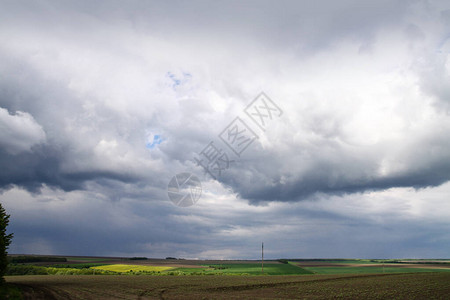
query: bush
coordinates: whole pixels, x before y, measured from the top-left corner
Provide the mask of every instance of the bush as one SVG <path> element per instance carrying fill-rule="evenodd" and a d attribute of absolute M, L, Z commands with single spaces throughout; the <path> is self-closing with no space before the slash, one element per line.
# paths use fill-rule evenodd
<path fill-rule="evenodd" d="M 226 269 L 229 267 L 221 266 L 215 266 L 211 265 L 207 267 L 212 268 L 215 270 L 221 270 Z"/>
<path fill-rule="evenodd" d="M 79 269 L 73 268 L 62 268 L 48 267 L 28 265 L 18 265 L 10 264 L 7 270 L 6 275 L 103 275 L 116 274 L 118 273 L 101 270 L 98 270 L 86 268 Z"/>
<path fill-rule="evenodd" d="M 7 269 L 6 271 L 6 275 L 47 275 L 48 273 L 46 268 L 44 267 L 35 266 L 29 265 L 16 265 L 10 264 Z"/>
<path fill-rule="evenodd" d="M 59 268 L 65 268 L 82 269 L 88 269 L 92 267 L 103 266 L 108 264 L 100 263 L 80 263 L 78 264 L 59 264 L 45 265 L 46 267 Z"/>

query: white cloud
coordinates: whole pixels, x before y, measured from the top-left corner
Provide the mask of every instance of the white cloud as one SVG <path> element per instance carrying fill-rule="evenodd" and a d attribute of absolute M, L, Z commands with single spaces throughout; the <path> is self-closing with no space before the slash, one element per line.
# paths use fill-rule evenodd
<path fill-rule="evenodd" d="M 22 152 L 31 151 L 33 146 L 37 144 L 44 143 L 46 138 L 46 135 L 42 128 L 29 113 L 18 111 L 14 114 L 11 115 L 6 109 L 0 107 L 0 147 L 4 149 L 9 153 L 14 155 Z"/>

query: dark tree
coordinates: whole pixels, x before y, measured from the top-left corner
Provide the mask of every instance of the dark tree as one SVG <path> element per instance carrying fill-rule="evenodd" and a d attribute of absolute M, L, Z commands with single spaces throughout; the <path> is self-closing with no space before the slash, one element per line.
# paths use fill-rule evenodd
<path fill-rule="evenodd" d="M 7 250 L 9 245 L 10 245 L 13 235 L 14 234 L 6 234 L 6 230 L 9 223 L 9 217 L 10 217 L 6 212 L 0 202 L 0 282 L 1 282 L 5 281 L 3 277 L 6 271 L 8 263 L 7 254 Z"/>

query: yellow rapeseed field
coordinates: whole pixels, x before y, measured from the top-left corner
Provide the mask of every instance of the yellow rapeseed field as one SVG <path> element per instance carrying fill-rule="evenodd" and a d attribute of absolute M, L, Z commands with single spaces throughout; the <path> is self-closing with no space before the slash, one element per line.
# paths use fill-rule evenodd
<path fill-rule="evenodd" d="M 159 266 L 137 265 L 136 265 L 114 264 L 110 265 L 106 265 L 102 266 L 91 267 L 91 269 L 103 270 L 117 272 L 127 272 L 131 271 L 135 272 L 142 271 L 146 272 L 157 271 L 164 271 L 169 270 L 174 268 L 172 267 Z"/>

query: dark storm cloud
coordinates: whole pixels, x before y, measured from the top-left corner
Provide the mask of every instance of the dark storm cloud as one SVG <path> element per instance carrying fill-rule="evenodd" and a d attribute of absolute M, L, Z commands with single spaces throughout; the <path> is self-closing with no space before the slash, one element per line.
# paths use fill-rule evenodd
<path fill-rule="evenodd" d="M 63 123 L 80 113 L 80 107 L 76 104 L 76 100 L 64 87 L 53 82 L 47 82 L 38 75 L 31 67 L 26 68 L 26 64 L 19 65 L 18 62 L 10 61 L 3 57 L 5 63 L 3 67 L 5 72 L 12 75 L 2 79 L 0 93 L 0 107 L 6 108 L 12 112 L 25 112 L 36 120 L 38 124 L 42 126 L 47 135 L 48 140 L 32 145 L 30 151 L 20 151 L 16 153 L 9 153 L 7 148 L 1 149 L 0 164 L 2 168 L 0 175 L 0 188 L 6 188 L 16 184 L 34 192 L 39 191 L 43 184 L 67 190 L 82 189 L 86 181 L 107 178 L 127 182 L 137 182 L 139 176 L 125 172 L 115 172 L 98 169 L 73 171 L 62 169 L 63 162 L 83 160 L 85 153 L 74 153 L 70 144 L 80 142 L 64 134 Z M 12 139 L 5 135 L 4 139 Z"/>
<path fill-rule="evenodd" d="M 23 187 L 32 192 L 38 192 L 43 184 L 68 191 L 79 189 L 84 189 L 87 181 L 101 181 L 105 179 L 120 181 L 125 183 L 138 182 L 140 178 L 132 174 L 128 174 L 121 172 L 111 172 L 99 170 L 74 172 L 67 173 L 61 170 L 61 165 L 64 160 L 64 155 L 47 146 L 39 146 L 34 148 L 32 153 L 22 153 L 15 155 L 11 155 L 0 149 L 0 164 L 2 168 L 0 175 L 0 188 L 5 189 L 13 185 L 17 185 Z"/>
<path fill-rule="evenodd" d="M 396 187 L 411 187 L 418 189 L 433 186 L 438 186 L 450 180 L 450 146 L 445 135 L 439 134 L 421 141 L 406 149 L 403 157 L 396 158 L 397 162 L 406 165 L 404 170 L 383 175 L 378 173 L 382 158 L 373 154 L 373 149 L 363 149 L 358 153 L 349 153 L 338 146 L 334 147 L 335 154 L 329 154 L 324 155 L 312 154 L 306 170 L 295 171 L 299 161 L 305 160 L 299 155 L 281 158 L 274 153 L 260 153 L 250 150 L 248 156 L 253 159 L 246 161 L 242 161 L 231 169 L 222 179 L 224 183 L 230 186 L 243 198 L 255 203 L 262 201 L 297 201 L 310 198 L 316 194 L 340 195 L 390 189 Z M 386 149 L 393 147 L 400 147 L 400 145 L 385 145 Z M 286 163 L 292 162 L 291 168 L 286 169 Z M 282 176 L 290 175 L 289 179 L 283 180 Z"/>

